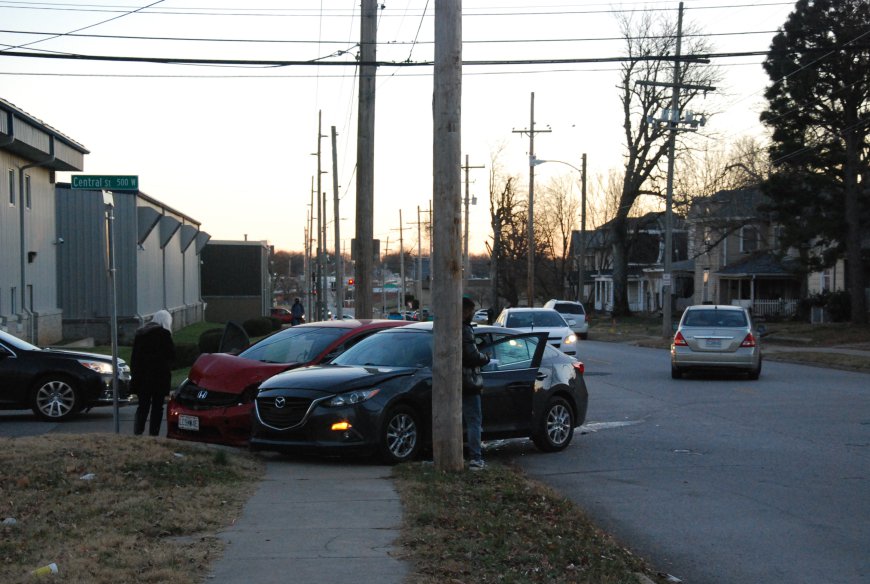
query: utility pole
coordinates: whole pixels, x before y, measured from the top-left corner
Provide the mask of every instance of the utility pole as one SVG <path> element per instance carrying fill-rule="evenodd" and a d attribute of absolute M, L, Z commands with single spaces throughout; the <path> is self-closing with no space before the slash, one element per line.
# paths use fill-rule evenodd
<path fill-rule="evenodd" d="M 436 470 L 454 472 L 463 469 L 462 440 L 461 363 L 462 308 L 461 295 L 461 259 L 459 222 L 461 218 L 461 99 L 462 77 L 462 25 L 461 0 L 440 0 L 435 6 L 435 52 L 433 104 L 433 194 L 435 202 L 434 240 L 435 262 L 432 293 L 434 314 L 434 352 L 432 390 L 432 430 L 434 463 Z"/>
<path fill-rule="evenodd" d="M 321 129 L 321 118 L 322 112 L 318 111 L 318 127 L 317 150 L 316 154 L 317 160 L 317 208 L 318 222 L 317 245 L 317 299 L 316 320 L 323 320 L 325 316 L 325 267 L 324 260 L 326 239 L 325 238 L 325 227 L 326 223 L 325 216 L 326 207 L 325 202 L 325 198 L 321 199 L 322 186 L 321 149 L 321 140 L 323 137 Z"/>
<path fill-rule="evenodd" d="M 416 293 L 416 297 L 419 304 L 422 300 L 422 257 L 421 216 L 420 218 L 421 211 L 419 205 L 417 207 L 417 220 L 418 242 L 417 272 Z"/>
<path fill-rule="evenodd" d="M 382 307 L 382 318 L 386 318 L 387 312 L 386 280 L 386 259 L 389 253 L 389 236 L 387 236 L 385 250 L 381 258 L 381 285 Z"/>
<path fill-rule="evenodd" d="M 463 253 L 462 290 L 466 291 L 468 287 L 468 280 L 470 276 L 469 243 L 469 169 L 486 168 L 482 165 L 472 166 L 469 165 L 469 157 L 466 153 L 465 162 L 465 166 L 461 167 L 465 172 L 465 190 L 464 207 L 465 219 L 464 228 Z M 476 204 L 476 197 L 472 204 Z"/>
<path fill-rule="evenodd" d="M 587 169 L 587 155 L 583 152 L 581 166 L 582 170 L 581 197 L 581 224 L 579 248 L 578 273 L 578 281 L 577 302 L 585 303 L 585 265 L 586 243 L 586 223 L 587 213 L 586 209 Z"/>
<path fill-rule="evenodd" d="M 336 309 L 336 319 L 341 320 L 343 316 L 344 293 L 343 258 L 341 252 L 340 225 L 339 212 L 339 195 L 337 153 L 337 134 L 335 126 L 331 126 L 332 146 L 334 206 L 335 267 L 335 287 Z"/>
<path fill-rule="evenodd" d="M 680 124 L 688 124 L 692 130 L 705 123 L 704 116 L 697 120 L 690 111 L 685 117 L 681 117 L 679 97 L 680 89 L 693 89 L 707 91 L 714 91 L 715 87 L 684 84 L 680 84 L 681 45 L 683 10 L 683 2 L 679 2 L 678 21 L 674 61 L 673 80 L 670 84 L 642 81 L 637 82 L 642 85 L 661 86 L 670 86 L 672 90 L 670 107 L 658 121 L 667 125 L 669 131 L 666 203 L 665 216 L 665 246 L 663 262 L 662 293 L 663 308 L 662 334 L 665 339 L 673 336 L 672 321 L 672 296 L 673 218 L 672 206 L 673 196 L 673 181 L 675 158 L 675 134 L 685 128 L 680 128 Z"/>
<path fill-rule="evenodd" d="M 361 29 L 359 75 L 359 94 L 357 148 L 356 254 L 355 273 L 355 318 L 367 319 L 372 317 L 372 278 L 374 270 L 373 244 L 374 168 L 375 102 L 377 22 L 377 0 L 361 0 Z"/>
<path fill-rule="evenodd" d="M 399 209 L 399 220 L 400 226 L 399 230 L 400 242 L 400 278 L 401 283 L 400 288 L 401 298 L 398 304 L 399 311 L 404 317 L 405 289 L 405 264 L 404 255 L 402 211 L 403 210 Z"/>
<path fill-rule="evenodd" d="M 534 307 L 535 295 L 534 277 L 535 259 L 534 214 L 534 170 L 535 162 L 534 139 L 535 133 L 543 133 L 550 132 L 550 129 L 542 130 L 535 130 L 534 105 L 534 92 L 532 92 L 530 103 L 530 125 L 529 129 L 521 130 L 513 130 L 513 133 L 528 134 L 530 139 L 529 156 L 529 178 L 527 240 L 528 249 L 527 258 L 528 262 L 527 269 L 528 273 L 527 278 L 528 307 Z"/>
<path fill-rule="evenodd" d="M 316 296 L 317 267 L 315 261 L 313 266 L 311 265 L 313 260 L 312 251 L 312 244 L 314 240 L 314 201 L 315 187 L 314 178 L 312 175 L 311 180 L 311 185 L 309 209 L 309 221 L 307 243 L 309 262 L 309 279 L 306 283 L 306 287 L 309 291 L 306 312 L 307 318 L 313 321 L 315 320 L 314 315 L 315 306 L 312 302 L 312 295 L 310 292 L 313 287 Z M 317 298 L 313 298 L 315 304 L 316 302 Z"/>

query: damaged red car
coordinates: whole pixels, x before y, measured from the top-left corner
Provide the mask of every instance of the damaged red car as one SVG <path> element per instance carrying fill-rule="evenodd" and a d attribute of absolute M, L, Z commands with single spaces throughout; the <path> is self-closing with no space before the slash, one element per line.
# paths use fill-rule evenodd
<path fill-rule="evenodd" d="M 236 355 L 231 353 L 209 353 L 200 355 L 193 365 L 186 380 L 173 392 L 167 410 L 167 437 L 171 438 L 244 447 L 250 439 L 252 405 L 260 383 L 281 372 L 310 365 L 327 363 L 361 340 L 380 330 L 403 325 L 409 322 L 390 320 L 341 320 L 309 323 L 281 330 L 251 345 Z"/>

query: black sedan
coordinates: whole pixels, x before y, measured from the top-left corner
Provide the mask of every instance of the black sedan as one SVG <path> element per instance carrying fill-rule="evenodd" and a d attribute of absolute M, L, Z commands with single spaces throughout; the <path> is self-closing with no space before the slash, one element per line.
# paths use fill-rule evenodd
<path fill-rule="evenodd" d="M 274 376 L 263 383 L 255 400 L 250 444 L 252 449 L 292 452 L 316 451 L 333 453 L 354 452 L 379 455 L 387 464 L 412 460 L 431 443 L 433 334 L 431 321 L 378 332 L 346 351 L 330 364 L 299 369 Z M 477 326 L 474 333 L 481 350 L 491 355 L 491 363 L 483 369 L 484 387 L 482 393 L 483 440 L 528 437 L 543 451 L 560 451 L 570 444 L 575 428 L 585 421 L 588 396 L 583 376 L 584 364 L 549 346 L 543 333 L 522 333 L 499 327 Z"/>
<path fill-rule="evenodd" d="M 71 351 L 39 348 L 0 330 L 0 409 L 24 409 L 31 408 L 38 417 L 47 421 L 63 421 L 91 407 L 113 404 L 112 376 L 113 372 L 111 356 Z M 130 369 L 124 361 L 119 359 L 118 383 L 119 399 L 126 402 L 129 392 Z"/>

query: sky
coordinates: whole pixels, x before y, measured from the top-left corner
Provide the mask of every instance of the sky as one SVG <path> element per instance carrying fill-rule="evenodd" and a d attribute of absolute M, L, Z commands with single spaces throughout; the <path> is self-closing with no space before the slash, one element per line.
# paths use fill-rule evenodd
<path fill-rule="evenodd" d="M 327 247 L 334 247 L 332 127 L 336 129 L 340 230 L 343 248 L 349 253 L 355 218 L 357 88 L 354 63 L 360 31 L 359 0 L 176 0 L 0 1 L 0 96 L 87 148 L 83 174 L 139 175 L 141 191 L 201 223 L 201 228 L 217 240 L 265 240 L 279 250 L 302 251 L 317 171 L 318 122 L 320 118 L 321 192 L 327 192 Z M 530 107 L 534 92 L 536 130 L 536 158 L 566 162 L 536 166 L 536 188 L 557 177 L 576 176 L 583 152 L 587 154 L 589 181 L 623 165 L 622 114 L 618 93 L 618 63 L 606 63 L 465 65 L 462 84 L 462 161 L 478 167 L 469 171 L 469 194 L 478 202 L 469 209 L 471 253 L 482 253 L 490 237 L 488 191 L 492 156 L 527 189 L 529 141 Z M 603 2 L 576 0 L 465 0 L 462 4 L 463 61 L 623 57 L 617 13 L 647 11 L 675 19 L 678 2 Z M 432 66 L 385 66 L 378 69 L 376 88 L 374 198 L 374 233 L 384 251 L 397 252 L 400 236 L 407 251 L 416 251 L 418 207 L 425 222 L 432 195 Z M 793 8 L 793 2 L 738 0 L 684 0 L 684 22 L 707 34 L 716 52 L 764 51 Z M 710 116 L 702 138 L 726 144 L 744 135 L 763 135 L 758 119 L 768 79 L 761 68 L 762 56 L 715 59 L 723 80 L 696 108 Z M 389 0 L 379 2 L 377 60 L 414 63 L 433 61 L 435 0 Z M 110 56 L 269 61 L 321 61 L 345 65 L 190 65 L 49 59 L 44 56 L 60 53 Z M 38 54 L 41 58 L 10 56 L 10 51 Z M 69 181 L 69 173 L 59 173 L 58 180 Z"/>

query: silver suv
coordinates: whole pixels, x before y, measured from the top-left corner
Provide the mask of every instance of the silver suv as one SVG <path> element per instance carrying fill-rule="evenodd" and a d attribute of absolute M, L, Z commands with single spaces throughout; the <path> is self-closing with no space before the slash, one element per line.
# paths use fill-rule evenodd
<path fill-rule="evenodd" d="M 581 339 L 588 339 L 588 322 L 586 316 L 586 312 L 582 303 L 576 301 L 551 299 L 544 304 L 544 308 L 550 308 L 555 310 L 561 314 L 575 334 Z"/>

